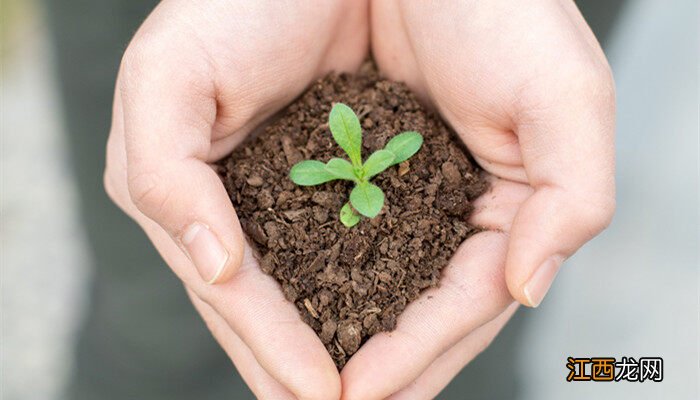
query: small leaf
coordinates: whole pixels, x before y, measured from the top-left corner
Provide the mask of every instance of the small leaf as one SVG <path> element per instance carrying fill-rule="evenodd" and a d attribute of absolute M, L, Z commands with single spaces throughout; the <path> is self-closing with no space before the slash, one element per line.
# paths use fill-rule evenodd
<path fill-rule="evenodd" d="M 396 156 L 393 152 L 386 150 L 378 150 L 371 155 L 365 162 L 363 166 L 364 174 L 364 178 L 368 179 L 380 173 L 385 170 L 390 166 L 393 165 L 393 162 Z"/>
<path fill-rule="evenodd" d="M 385 150 L 391 151 L 395 156 L 392 165 L 400 163 L 410 158 L 419 150 L 423 143 L 423 137 L 418 132 L 408 131 L 409 132 L 404 132 L 392 138 L 385 147 Z"/>
<path fill-rule="evenodd" d="M 355 225 L 360 222 L 361 217 L 354 210 L 351 206 L 349 202 L 341 208 L 340 213 L 340 220 L 345 226 L 349 228 Z"/>
<path fill-rule="evenodd" d="M 351 108 L 342 103 L 336 103 L 331 110 L 329 117 L 329 126 L 334 139 L 338 144 L 348 155 L 353 165 L 357 167 L 361 166 L 361 126 L 358 118 Z"/>
<path fill-rule="evenodd" d="M 327 162 L 325 167 L 326 171 L 330 173 L 336 177 L 336 178 L 341 179 L 353 181 L 357 181 L 358 177 L 355 175 L 354 168 L 351 163 L 344 159 L 338 158 L 333 158 Z"/>
<path fill-rule="evenodd" d="M 380 188 L 375 185 L 368 182 L 362 182 L 353 189 L 350 195 L 350 201 L 354 209 L 366 217 L 372 218 L 378 215 L 382 208 L 384 203 L 384 194 Z"/>
<path fill-rule="evenodd" d="M 290 178 L 295 184 L 303 186 L 311 186 L 320 184 L 337 179 L 338 178 L 326 170 L 326 164 L 315 160 L 305 160 L 294 165 L 291 169 L 289 174 Z"/>

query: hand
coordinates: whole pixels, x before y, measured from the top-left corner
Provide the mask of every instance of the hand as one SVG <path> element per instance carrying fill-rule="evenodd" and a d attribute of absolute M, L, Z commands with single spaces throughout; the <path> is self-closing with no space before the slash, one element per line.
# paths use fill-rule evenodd
<path fill-rule="evenodd" d="M 434 397 L 495 335 L 513 311 L 512 298 L 525 305 L 536 307 L 542 300 L 562 262 L 609 224 L 614 210 L 614 91 L 610 71 L 601 48 L 572 1 L 539 0 L 517 5 L 507 1 L 457 1 L 435 5 L 424 2 L 375 1 L 371 4 L 372 50 L 381 71 L 393 79 L 407 82 L 425 101 L 435 107 L 465 143 L 480 165 L 491 175 L 492 189 L 477 201 L 473 222 L 490 229 L 467 240 L 446 269 L 440 287 L 429 291 L 404 311 L 394 332 L 375 335 L 352 358 L 341 373 L 344 399 L 421 399 Z"/>
<path fill-rule="evenodd" d="M 261 398 L 333 399 L 340 396 L 340 379 L 334 364 L 312 329 L 302 322 L 294 305 L 286 301 L 274 279 L 262 273 L 247 247 L 235 212 L 220 180 L 208 163 L 229 153 L 247 134 L 301 93 L 313 80 L 332 70 L 354 71 L 367 56 L 368 47 L 367 4 L 350 1 L 330 1 L 319 7 L 316 3 L 216 0 L 204 2 L 168 0 L 161 2 L 138 31 L 123 57 L 115 92 L 113 122 L 108 144 L 105 184 L 110 197 L 144 229 L 170 267 L 183 282 L 204 319 L 255 394 Z"/>

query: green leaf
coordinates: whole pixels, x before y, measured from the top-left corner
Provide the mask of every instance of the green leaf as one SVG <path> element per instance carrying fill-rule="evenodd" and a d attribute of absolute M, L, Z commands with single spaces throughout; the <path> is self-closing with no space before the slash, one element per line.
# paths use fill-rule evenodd
<path fill-rule="evenodd" d="M 384 194 L 380 188 L 375 185 L 368 182 L 363 182 L 354 187 L 350 195 L 350 201 L 354 209 L 366 217 L 372 218 L 378 215 L 382 208 L 384 203 Z"/>
<path fill-rule="evenodd" d="M 340 214 L 340 220 L 345 226 L 349 228 L 355 225 L 360 222 L 361 217 L 354 210 L 351 206 L 350 203 L 346 203 L 341 209 Z"/>
<path fill-rule="evenodd" d="M 418 132 L 412 131 L 404 132 L 392 138 L 385 147 L 385 150 L 391 151 L 396 156 L 392 164 L 393 165 L 400 163 L 410 158 L 419 150 L 423 143 L 423 137 Z"/>
<path fill-rule="evenodd" d="M 363 166 L 364 174 L 364 178 L 368 179 L 380 173 L 385 170 L 390 166 L 394 164 L 393 160 L 394 161 L 396 157 L 394 153 L 390 151 L 386 150 L 378 150 L 371 155 L 365 162 Z"/>
<path fill-rule="evenodd" d="M 338 158 L 333 158 L 327 162 L 325 167 L 326 171 L 330 173 L 336 177 L 336 178 L 341 179 L 353 181 L 357 181 L 359 177 L 356 176 L 354 168 L 351 163 L 344 159 Z"/>
<path fill-rule="evenodd" d="M 354 166 L 361 167 L 361 147 L 362 135 L 359 119 L 350 107 L 342 103 L 336 103 L 331 110 L 329 117 L 329 126 L 334 139 L 338 144 L 348 155 Z"/>
<path fill-rule="evenodd" d="M 303 186 L 311 186 L 320 184 L 337 179 L 338 178 L 326 170 L 326 164 L 315 160 L 306 160 L 298 163 L 293 166 L 290 171 L 290 178 L 295 184 Z"/>

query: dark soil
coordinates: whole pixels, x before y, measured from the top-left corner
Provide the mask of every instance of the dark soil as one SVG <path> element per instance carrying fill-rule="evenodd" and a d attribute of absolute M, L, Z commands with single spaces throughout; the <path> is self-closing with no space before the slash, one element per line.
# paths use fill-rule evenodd
<path fill-rule="evenodd" d="M 372 65 L 367 63 L 357 75 L 331 74 L 313 84 L 305 94 L 288 107 L 285 114 L 258 136 L 243 144 L 220 164 L 220 172 L 245 232 L 258 250 L 261 268 L 280 283 L 286 298 L 297 306 L 304 321 L 315 330 L 340 369 L 372 334 L 394 329 L 399 313 L 425 289 L 438 285 L 440 273 L 458 246 L 478 229 L 467 223 L 472 201 L 488 188 L 455 136 L 438 117 L 424 109 L 404 84 L 381 79 Z M 313 187 L 299 187 L 287 177 L 291 166 L 304 159 L 326 161 L 333 157 L 347 157 L 333 141 L 327 123 L 333 102 L 344 102 L 358 114 L 363 128 L 363 157 L 383 147 L 390 138 L 404 131 L 415 130 L 424 136 L 425 142 L 420 151 L 408 161 L 379 174 L 372 181 L 386 193 L 385 205 L 379 216 L 371 220 L 365 218 L 353 228 L 347 228 L 339 222 L 339 211 L 348 198 L 353 183 L 337 181 Z"/>

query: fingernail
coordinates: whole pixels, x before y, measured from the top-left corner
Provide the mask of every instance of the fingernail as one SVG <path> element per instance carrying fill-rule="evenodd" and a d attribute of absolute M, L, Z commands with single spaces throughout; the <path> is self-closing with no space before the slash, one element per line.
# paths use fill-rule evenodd
<path fill-rule="evenodd" d="M 229 256 L 227 252 L 216 236 L 212 233 L 206 225 L 196 222 L 189 226 L 182 237 L 181 241 L 203 280 L 209 284 L 213 284 L 222 274 L 226 266 Z"/>
<path fill-rule="evenodd" d="M 531 307 L 537 307 L 541 303 L 552 284 L 562 262 L 564 258 L 557 256 L 552 256 L 543 263 L 540 266 L 529 279 L 524 288 L 524 294 Z"/>

